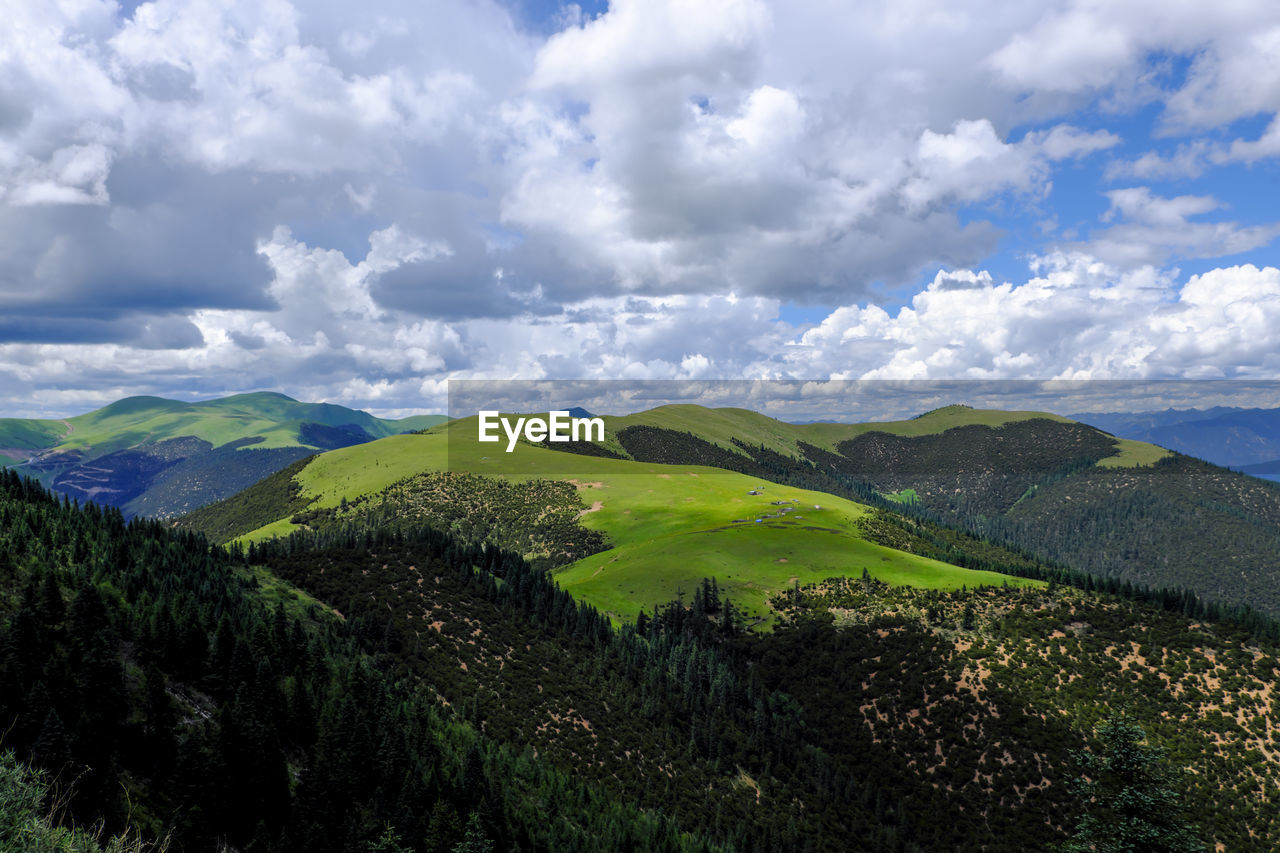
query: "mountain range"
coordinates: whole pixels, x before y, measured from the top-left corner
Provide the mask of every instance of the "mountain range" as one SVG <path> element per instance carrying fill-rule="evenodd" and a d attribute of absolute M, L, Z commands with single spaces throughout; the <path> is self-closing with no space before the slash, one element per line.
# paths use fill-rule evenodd
<path fill-rule="evenodd" d="M 1202 410 L 1167 410 L 1160 412 L 1130 413 L 1089 413 L 1073 415 L 1074 419 L 1087 423 L 1122 437 L 1155 444 L 1223 466 L 1270 478 L 1280 473 L 1280 409 L 1216 407 Z"/>
<path fill-rule="evenodd" d="M 1155 833 L 1167 849 L 1273 850 L 1280 841 L 1280 715 L 1271 689 L 1279 674 L 1280 489 L 1264 481 L 1052 414 L 946 407 L 898 423 L 793 425 L 746 410 L 668 406 L 606 420 L 604 441 L 539 445 L 521 440 L 510 454 L 479 441 L 473 417 L 297 457 L 244 490 L 175 519 L 125 522 L 114 509 L 68 504 L 12 471 L 0 475 L 0 720 L 20 766 L 0 765 L 0 786 L 35 767 L 79 780 L 60 820 L 169 840 L 181 850 L 345 851 L 580 850 L 752 851 L 826 849 L 999 851 L 1053 848 L 1096 820 Z M 1086 791 L 1107 791 L 1161 807 L 1121 813 Z M 1145 763 L 1137 777 L 1105 761 L 1117 748 Z"/>
<path fill-rule="evenodd" d="M 66 496 L 121 508 L 127 515 L 174 516 L 235 493 L 288 464 L 313 453 L 433 426 L 446 418 L 439 415 L 416 416 L 400 420 L 386 420 L 338 405 L 302 403 L 279 393 L 258 392 L 193 403 L 143 396 L 125 398 L 92 412 L 62 420 L 0 419 L 0 460 Z"/>

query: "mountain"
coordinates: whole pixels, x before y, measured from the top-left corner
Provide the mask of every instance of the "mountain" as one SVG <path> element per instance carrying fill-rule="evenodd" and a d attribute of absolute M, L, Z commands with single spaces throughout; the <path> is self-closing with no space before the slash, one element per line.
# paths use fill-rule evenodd
<path fill-rule="evenodd" d="M 1213 602 L 1280 613 L 1280 491 L 1265 482 L 1053 415 L 946 407 L 911 420 L 887 423 L 790 425 L 747 410 L 670 406 L 606 421 L 605 457 L 562 452 L 586 447 L 519 444 L 511 455 L 477 442 L 475 419 L 462 419 L 417 436 L 405 436 L 326 453 L 303 465 L 285 482 L 274 480 L 181 521 L 220 539 L 252 541 L 364 518 L 436 520 L 483 540 L 488 531 L 533 523 L 492 509 L 517 498 L 486 498 L 483 507 L 452 495 L 481 489 L 449 484 L 447 477 L 470 474 L 517 483 L 542 478 L 574 486 L 564 510 L 575 522 L 560 537 L 574 546 L 500 540 L 555 571 L 562 585 L 618 618 L 633 618 L 637 611 L 691 590 L 701 576 L 715 575 L 756 619 L 772 620 L 764 600 L 780 588 L 864 568 L 888 581 L 947 587 L 967 584 L 954 571 L 909 567 L 907 555 L 1041 579 L 1052 566 L 1139 588 L 1188 590 Z M 902 510 L 928 528 L 923 538 L 882 523 L 885 511 Z M 955 554 L 963 537 L 984 541 L 999 552 Z M 604 535 L 600 544 L 581 550 L 588 537 L 575 528 Z M 872 545 L 895 551 L 876 556 Z"/>
<path fill-rule="evenodd" d="M 52 500 L 40 487 L 5 473 L 0 484 L 0 725 L 21 762 L 77 780 L 62 819 L 169 839 L 181 850 L 341 851 L 577 850 L 746 851 L 830 849 L 993 851 L 1053 848 L 1097 805 L 1076 795 L 1072 779 L 1121 787 L 1127 779 L 1091 772 L 1074 756 L 1105 754 L 1115 708 L 1139 737 L 1130 754 L 1151 757 L 1136 793 L 1167 785 L 1158 820 L 1184 826 L 1210 850 L 1271 851 L 1280 841 L 1275 805 L 1280 766 L 1272 747 L 1280 726 L 1270 689 L 1280 672 L 1280 624 L 1225 621 L 1194 600 L 1147 602 L 1059 584 L 931 588 L 855 576 L 789 586 L 770 595 L 772 631 L 750 631 L 711 578 L 619 627 L 512 551 L 474 541 L 476 533 L 379 515 L 387 464 L 445 451 L 425 436 L 400 436 L 319 456 L 278 481 L 284 497 L 379 494 L 379 503 L 343 517 L 305 519 L 291 538 L 224 550 L 156 521 L 125 525 L 116 513 Z M 496 534 L 538 531 L 555 496 L 547 478 L 494 475 L 475 505 L 488 506 L 522 483 Z M 507 464 L 548 473 L 601 460 L 522 446 Z M 741 475 L 628 462 L 655 473 L 633 487 L 635 495 L 657 493 L 665 480 Z M 568 522 L 554 514 L 539 543 L 558 542 Z M 670 509 L 632 505 L 660 522 Z"/>
<path fill-rule="evenodd" d="M 623 417 L 607 417 L 605 442 L 537 446 L 521 443 L 511 455 L 477 442 L 475 419 L 462 419 L 426 432 L 324 453 L 297 470 L 287 485 L 273 481 L 182 521 L 213 536 L 254 541 L 315 525 L 372 511 L 444 519 L 449 513 L 423 507 L 416 494 L 439 492 L 446 471 L 522 481 L 540 477 L 574 485 L 581 527 L 603 533 L 608 545 L 560 562 L 560 582 L 618 618 L 672 597 L 713 573 L 760 619 L 774 618 L 764 607 L 766 594 L 796 581 L 819 580 L 838 565 L 897 567 L 903 558 L 854 558 L 866 544 L 892 546 L 898 537 L 877 523 L 867 506 L 904 509 L 930 524 L 1003 544 L 1004 554 L 966 558 L 965 567 L 1053 565 L 1143 587 L 1188 589 L 1215 602 L 1280 611 L 1280 491 L 1258 480 L 1046 413 L 994 411 L 951 406 L 900 422 L 792 425 L 747 410 L 668 406 Z M 916 554 L 955 563 L 945 544 Z M 615 458 L 561 452 L 589 448 L 605 450 Z M 454 512 L 473 520 L 481 517 L 453 499 Z M 934 532 L 932 540 L 950 542 L 955 533 Z"/>
<path fill-rule="evenodd" d="M 1155 444 L 1220 465 L 1244 470 L 1248 467 L 1280 460 L 1280 409 L 1272 409 L 1216 407 L 1208 410 L 1169 410 L 1165 412 L 1132 414 L 1094 413 L 1075 416 L 1079 420 L 1093 425 L 1119 436 Z"/>
<path fill-rule="evenodd" d="M 621 621 L 694 589 L 703 577 L 714 575 L 737 607 L 754 621 L 771 619 L 766 596 L 800 582 L 814 582 L 841 571 L 869 569 L 875 577 L 945 589 L 1007 581 L 979 565 L 965 569 L 922 554 L 912 554 L 880 543 L 866 532 L 874 526 L 875 514 L 866 504 L 803 487 L 780 487 L 762 478 L 704 465 L 667 465 L 565 453 L 524 443 L 509 455 L 477 441 L 476 418 L 456 420 L 421 434 L 398 436 L 322 454 L 282 472 L 235 496 L 178 519 L 176 523 L 223 541 L 257 542 L 299 531 L 328 531 L 355 523 L 378 527 L 431 523 L 467 539 L 520 552 L 536 566 L 554 571 L 561 586 Z"/>
<path fill-rule="evenodd" d="M 1047 413 L 990 411 L 952 405 L 904 422 L 790 425 L 743 410 L 712 410 L 704 416 L 694 407 L 665 407 L 608 422 L 608 445 L 619 454 L 639 461 L 710 465 L 867 501 L 900 500 L 916 515 L 1007 545 L 1038 560 L 1141 586 L 1186 588 L 1221 603 L 1280 610 L 1280 492 L 1271 484 L 1133 439 L 1120 439 L 1087 425 Z"/>
<path fill-rule="evenodd" d="M 173 516 L 235 493 L 296 460 L 315 452 L 358 444 L 394 434 L 427 428 L 444 420 L 443 416 L 417 416 L 400 420 L 385 420 L 337 405 L 301 403 L 281 394 L 262 392 L 192 403 L 142 396 L 123 399 L 95 411 L 60 421 L 0 419 L 0 460 L 70 497 L 122 508 L 129 515 Z"/>

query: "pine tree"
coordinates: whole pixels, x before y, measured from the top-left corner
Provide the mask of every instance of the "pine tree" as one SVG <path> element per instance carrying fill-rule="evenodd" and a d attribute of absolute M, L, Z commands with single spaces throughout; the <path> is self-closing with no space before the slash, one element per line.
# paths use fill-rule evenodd
<path fill-rule="evenodd" d="M 1099 753 L 1086 752 L 1076 755 L 1082 771 L 1073 787 L 1082 800 L 1085 813 L 1072 838 L 1062 849 L 1068 853 L 1189 853 L 1206 849 L 1185 822 L 1185 812 L 1173 784 L 1174 771 L 1166 764 L 1163 751 L 1149 744 L 1142 728 L 1119 713 L 1113 713 L 1096 728 L 1102 748 Z"/>

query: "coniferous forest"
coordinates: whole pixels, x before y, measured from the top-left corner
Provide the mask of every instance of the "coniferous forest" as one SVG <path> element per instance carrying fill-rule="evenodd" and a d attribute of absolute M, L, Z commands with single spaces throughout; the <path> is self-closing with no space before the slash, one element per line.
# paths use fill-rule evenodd
<path fill-rule="evenodd" d="M 713 578 L 621 628 L 565 592 L 516 552 L 431 526 L 360 524 L 356 510 L 318 530 L 242 549 L 211 546 L 201 535 L 54 497 L 8 472 L 1 481 L 0 717 L 14 790 L 49 789 L 34 814 L 49 825 L 90 828 L 183 850 L 346 851 L 568 850 L 1038 850 L 1097 834 L 1110 805 L 1082 779 L 1128 791 L 1121 773 L 1101 780 L 1081 756 L 1103 756 L 1119 731 L 1150 758 L 1162 803 L 1188 806 L 1170 831 L 1193 849 L 1273 850 L 1280 767 L 1270 758 L 1280 735 L 1273 687 L 1280 653 L 1268 620 L 1195 616 L 1129 588 L 1116 595 L 1084 590 L 1068 574 L 1039 589 L 989 588 L 949 592 L 887 587 L 868 578 L 793 589 L 774 601 L 782 621 L 770 634 L 747 631 Z"/>

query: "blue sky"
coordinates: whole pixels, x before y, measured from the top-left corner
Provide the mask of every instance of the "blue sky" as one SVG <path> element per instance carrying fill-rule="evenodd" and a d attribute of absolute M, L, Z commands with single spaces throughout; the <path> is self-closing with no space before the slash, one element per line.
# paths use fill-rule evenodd
<path fill-rule="evenodd" d="M 1274 379 L 1280 371 L 1280 217 L 1271 202 L 1280 186 L 1280 72 L 1270 47 L 1280 39 L 1280 10 L 1269 2 L 869 2 L 722 0 L 587 3 L 469 0 L 311 0 L 51 4 L 22 0 L 0 40 L 0 414 L 64 416 L 141 392 L 188 399 L 260 389 L 393 415 L 443 408 L 448 379 Z"/>

